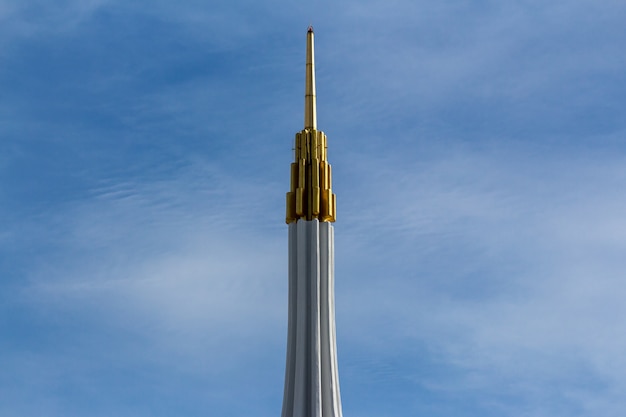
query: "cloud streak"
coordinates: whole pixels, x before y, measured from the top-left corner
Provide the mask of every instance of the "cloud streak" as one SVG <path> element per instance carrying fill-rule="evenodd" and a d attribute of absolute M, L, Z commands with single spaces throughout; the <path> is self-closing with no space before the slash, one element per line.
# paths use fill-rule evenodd
<path fill-rule="evenodd" d="M 412 372 L 415 385 L 454 396 L 474 390 L 492 398 L 478 405 L 483 411 L 513 415 L 520 411 L 519 400 L 535 415 L 581 415 L 603 413 L 617 416 L 624 406 L 617 392 L 626 382 L 620 353 L 626 346 L 626 340 L 619 335 L 620 319 L 626 312 L 620 300 L 625 296 L 623 249 L 626 245 L 623 209 L 626 202 L 617 191 L 624 187 L 623 156 L 581 154 L 537 155 L 534 148 L 489 152 L 450 148 L 446 157 L 429 160 L 430 155 L 423 156 L 411 170 L 403 169 L 405 157 L 381 167 L 380 161 L 362 160 L 358 165 L 362 176 L 377 162 L 379 176 L 370 178 L 366 189 L 352 190 L 347 199 L 353 203 L 342 210 L 350 220 L 337 247 L 358 243 L 354 251 L 342 249 L 362 261 L 341 269 L 348 281 L 340 286 L 351 294 L 337 308 L 350 335 L 349 348 L 369 351 L 369 357 L 387 357 L 385 352 L 402 351 L 411 358 L 412 346 L 425 346 L 426 352 L 440 363 L 441 369 L 433 376 L 420 367 L 420 359 L 408 370 L 393 367 L 390 372 L 400 376 Z M 444 375 L 444 369 L 455 369 L 453 379 Z M 550 405 L 546 392 L 561 400 Z"/>

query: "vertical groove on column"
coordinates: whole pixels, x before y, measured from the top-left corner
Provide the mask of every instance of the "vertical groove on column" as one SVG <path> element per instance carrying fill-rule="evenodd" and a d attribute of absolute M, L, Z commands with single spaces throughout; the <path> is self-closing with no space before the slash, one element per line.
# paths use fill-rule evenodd
<path fill-rule="evenodd" d="M 309 344 L 312 350 L 309 357 L 310 363 L 310 372 L 311 416 L 321 416 L 321 381 L 320 328 L 320 244 L 319 223 L 319 219 L 314 219 L 308 223 L 310 233 L 308 241 L 311 245 L 309 258 L 310 262 L 309 270 L 310 290 L 310 307 L 309 311 L 310 325 L 310 339 Z"/>
<path fill-rule="evenodd" d="M 320 226 L 320 294 L 321 320 L 321 343 L 322 345 L 321 356 L 323 367 L 322 378 L 323 412 L 322 416 L 333 416 L 332 395 L 332 377 L 330 364 L 331 356 L 329 334 L 329 280 L 328 260 L 329 261 L 328 223 L 322 223 Z"/>
<path fill-rule="evenodd" d="M 308 264 L 307 260 L 308 256 L 308 230 L 306 222 L 296 222 L 297 237 L 296 241 L 297 247 L 297 269 L 296 273 L 297 287 L 297 308 L 296 349 L 293 417 L 306 416 L 309 400 L 307 393 L 309 392 L 309 385 L 306 376 L 307 376 L 309 349 L 307 337 L 308 329 L 307 311 L 309 304 L 308 295 L 307 274 Z"/>
<path fill-rule="evenodd" d="M 296 309 L 297 303 L 297 235 L 296 224 L 290 224 L 288 231 L 289 235 L 288 246 L 288 268 L 289 276 L 288 289 L 289 293 L 288 300 L 288 333 L 287 352 L 285 376 L 285 384 L 283 404 L 282 417 L 292 417 L 293 409 L 295 375 L 296 343 L 296 326 L 298 318 Z"/>
<path fill-rule="evenodd" d="M 334 411 L 331 417 L 342 417 L 342 410 L 337 360 L 336 337 L 335 310 L 335 289 L 334 258 L 334 227 L 328 223 L 328 231 L 329 257 L 328 262 L 329 278 L 328 282 L 329 296 L 329 334 L 332 341 L 330 342 L 331 355 L 329 363 L 331 370 L 331 378 L 333 385 L 332 400 Z"/>

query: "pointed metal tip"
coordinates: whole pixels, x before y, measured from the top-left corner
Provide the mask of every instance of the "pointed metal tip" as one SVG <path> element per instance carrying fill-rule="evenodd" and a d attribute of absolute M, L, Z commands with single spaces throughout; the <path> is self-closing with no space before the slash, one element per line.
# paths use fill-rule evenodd
<path fill-rule="evenodd" d="M 315 71 L 314 60 L 314 38 L 312 26 L 309 26 L 307 37 L 306 71 L 305 100 L 305 112 L 304 125 L 305 129 L 311 129 L 315 130 L 317 128 L 316 107 Z"/>

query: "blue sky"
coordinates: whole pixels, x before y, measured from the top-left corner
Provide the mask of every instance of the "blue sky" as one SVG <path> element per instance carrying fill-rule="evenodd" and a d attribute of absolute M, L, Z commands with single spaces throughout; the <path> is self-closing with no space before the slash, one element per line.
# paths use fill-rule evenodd
<path fill-rule="evenodd" d="M 626 58 L 626 2 L 615 0 L 498 1 L 245 1 L 2 0 L 0 8 L 0 318 L 0 415 L 9 417 L 278 416 L 281 410 L 286 337 L 287 241 L 284 208 L 294 134 L 302 128 L 306 27 L 315 25 L 319 127 L 328 134 L 339 211 L 336 226 L 336 289 L 339 366 L 345 416 L 494 416 L 623 416 L 626 411 L 626 217 Z"/>

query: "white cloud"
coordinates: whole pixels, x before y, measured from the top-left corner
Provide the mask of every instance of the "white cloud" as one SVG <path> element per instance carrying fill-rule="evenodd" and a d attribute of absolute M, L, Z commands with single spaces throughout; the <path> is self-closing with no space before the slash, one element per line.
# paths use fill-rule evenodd
<path fill-rule="evenodd" d="M 625 276 L 626 222 L 622 219 L 626 200 L 617 190 L 623 189 L 626 174 L 623 156 L 598 152 L 551 152 L 540 155 L 530 147 L 493 152 L 451 148 L 442 156 L 421 155 L 411 166 L 404 155 L 383 164 L 368 157 L 356 158 L 358 171 L 365 177 L 374 165 L 378 174 L 343 198 L 347 200 L 341 214 L 359 219 L 348 223 L 342 245 L 357 241 L 358 250 L 349 251 L 350 259 L 339 259 L 344 275 L 357 270 L 357 276 L 336 277 L 349 295 L 338 292 L 340 323 L 349 334 L 351 342 L 370 347 L 372 357 L 401 354 L 413 344 L 426 346 L 445 368 L 450 367 L 460 372 L 455 380 L 424 375 L 415 366 L 410 369 L 418 383 L 452 394 L 477 390 L 486 398 L 502 395 L 519 399 L 541 416 L 551 409 L 543 393 L 566 397 L 551 413 L 562 416 L 566 403 L 594 415 L 618 415 L 625 405 L 619 394 L 626 385 L 626 363 L 621 354 L 626 348 L 626 339 L 619 330 L 626 311 L 622 301 L 626 296 Z M 494 404 L 506 408 L 505 415 L 515 415 L 515 406 L 494 398 Z"/>
<path fill-rule="evenodd" d="M 148 183 L 123 183 L 100 188 L 92 200 L 79 203 L 62 215 L 64 228 L 54 236 L 46 236 L 49 245 L 56 245 L 60 255 L 57 259 L 45 258 L 31 265 L 30 286 L 24 289 L 25 300 L 45 310 L 75 312 L 105 327 L 122 328 L 145 337 L 159 349 L 194 352 L 201 356 L 219 340 L 230 339 L 251 343 L 266 331 L 282 330 L 286 288 L 284 238 L 279 226 L 269 227 L 249 213 L 265 212 L 267 186 L 233 179 L 206 165 L 193 167 L 171 180 Z M 282 340 L 268 340 L 269 345 L 274 346 Z M 247 197 L 258 203 L 250 203 Z"/>

